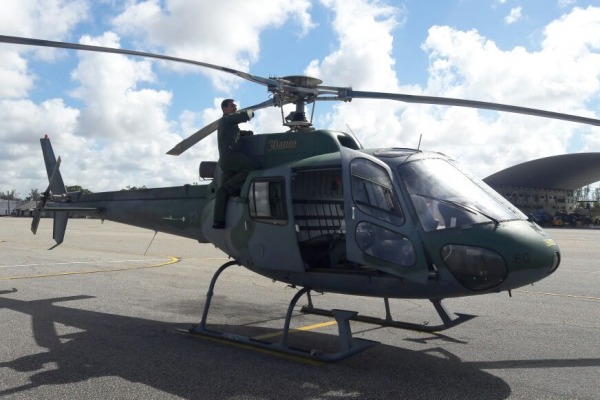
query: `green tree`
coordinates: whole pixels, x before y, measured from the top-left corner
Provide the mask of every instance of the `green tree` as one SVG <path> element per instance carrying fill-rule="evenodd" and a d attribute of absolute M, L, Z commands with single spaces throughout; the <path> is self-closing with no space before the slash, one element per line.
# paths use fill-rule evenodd
<path fill-rule="evenodd" d="M 88 189 L 84 188 L 79 185 L 74 185 L 72 186 L 66 186 L 67 193 L 68 192 L 80 192 L 84 194 L 87 194 L 94 193 Z"/>
<path fill-rule="evenodd" d="M 38 189 L 31 189 L 29 196 L 28 195 L 25 199 L 26 201 L 30 201 L 35 200 L 33 201 L 38 201 L 41 199 L 41 195 Z"/>
<path fill-rule="evenodd" d="M 12 190 L 4 192 L 0 192 L 0 199 L 9 200 L 19 200 L 19 194 L 15 191 L 17 190 L 12 189 Z"/>
<path fill-rule="evenodd" d="M 574 195 L 576 203 L 583 200 L 583 188 L 579 188 L 575 190 L 575 195 Z"/>
<path fill-rule="evenodd" d="M 590 185 L 588 185 L 583 188 L 583 200 L 590 200 L 590 195 L 591 189 Z"/>
<path fill-rule="evenodd" d="M 142 187 L 131 186 L 127 185 L 124 189 L 121 189 L 121 191 L 128 191 L 141 190 L 145 190 L 147 189 L 145 185 L 141 186 Z"/>

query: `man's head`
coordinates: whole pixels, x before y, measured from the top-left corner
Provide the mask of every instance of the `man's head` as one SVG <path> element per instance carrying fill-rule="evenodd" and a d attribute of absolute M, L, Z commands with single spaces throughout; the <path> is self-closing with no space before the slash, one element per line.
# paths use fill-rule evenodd
<path fill-rule="evenodd" d="M 221 108 L 223 112 L 224 115 L 235 113 L 237 110 L 237 106 L 234 99 L 224 99 L 221 104 Z"/>

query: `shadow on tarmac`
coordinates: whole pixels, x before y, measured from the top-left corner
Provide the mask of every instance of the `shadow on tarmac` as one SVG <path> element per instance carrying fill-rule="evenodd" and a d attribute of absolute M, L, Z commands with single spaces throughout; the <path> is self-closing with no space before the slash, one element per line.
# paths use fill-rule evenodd
<path fill-rule="evenodd" d="M 29 374 L 29 382 L 21 386 L 0 388 L 0 397 L 12 394 L 26 395 L 28 390 L 43 386 L 85 381 L 95 377 L 113 376 L 152 387 L 169 394 L 189 399 L 207 398 L 216 399 L 267 398 L 305 399 L 337 396 L 364 399 L 400 398 L 503 399 L 510 397 L 511 390 L 507 383 L 481 369 L 533 367 L 562 367 L 600 365 L 600 360 L 543 360 L 531 361 L 463 362 L 457 357 L 441 348 L 414 351 L 380 344 L 364 352 L 337 363 L 316 365 L 288 359 L 176 333 L 174 328 L 190 328 L 163 322 L 71 308 L 56 304 L 90 298 L 86 295 L 29 301 L 10 299 L 13 291 L 0 291 L 0 309 L 8 309 L 31 316 L 33 337 L 38 347 L 48 350 L 0 363 L 0 367 Z M 56 323 L 77 328 L 83 331 L 60 336 L 57 331 Z M 305 333 L 318 340 L 328 340 L 331 334 Z M 56 369 L 48 370 L 43 367 L 50 362 L 56 365 Z"/>

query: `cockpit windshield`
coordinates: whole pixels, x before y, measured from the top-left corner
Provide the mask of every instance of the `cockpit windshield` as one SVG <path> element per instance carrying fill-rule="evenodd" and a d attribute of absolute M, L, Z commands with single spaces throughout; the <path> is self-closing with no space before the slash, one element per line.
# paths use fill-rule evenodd
<path fill-rule="evenodd" d="M 521 219 L 526 219 L 525 215 L 496 192 L 479 179 L 458 168 L 454 163 L 445 159 L 423 159 L 403 163 L 397 167 L 397 171 L 400 176 L 399 182 L 406 187 L 424 230 L 428 231 L 467 226 L 483 223 L 496 223 L 503 221 Z"/>

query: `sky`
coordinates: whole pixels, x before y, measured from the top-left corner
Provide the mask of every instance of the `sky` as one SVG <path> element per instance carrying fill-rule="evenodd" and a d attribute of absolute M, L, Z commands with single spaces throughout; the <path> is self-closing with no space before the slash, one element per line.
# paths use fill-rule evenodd
<path fill-rule="evenodd" d="M 209 0 L 4 0 L 0 21 L 0 34 L 105 46 L 170 55 L 228 67 L 262 76 L 310 75 L 330 86 L 349 86 L 358 90 L 452 97 L 503 103 L 600 118 L 600 2 L 579 0 L 451 0 L 440 2 L 413 0 L 229 0 L 226 4 Z M 79 185 L 94 192 L 123 189 L 128 186 L 163 187 L 199 182 L 198 167 L 201 160 L 218 160 L 215 133 L 178 157 L 164 154 L 178 142 L 221 116 L 219 104 L 223 98 L 234 97 L 242 108 L 268 100 L 266 88 L 225 73 L 177 63 L 117 55 L 0 44 L 0 192 L 15 190 L 23 198 L 34 189 L 44 191 L 48 184 L 38 138 L 48 135 L 62 160 L 61 171 L 66 185 Z M 558 154 L 600 151 L 600 128 L 551 119 L 454 107 L 408 104 L 395 101 L 356 99 L 348 103 L 317 102 L 313 120 L 314 127 L 353 132 L 365 147 L 413 147 L 445 153 L 482 178 L 518 163 Z M 258 110 L 254 119 L 241 127 L 260 133 L 284 132 L 278 108 Z"/>

